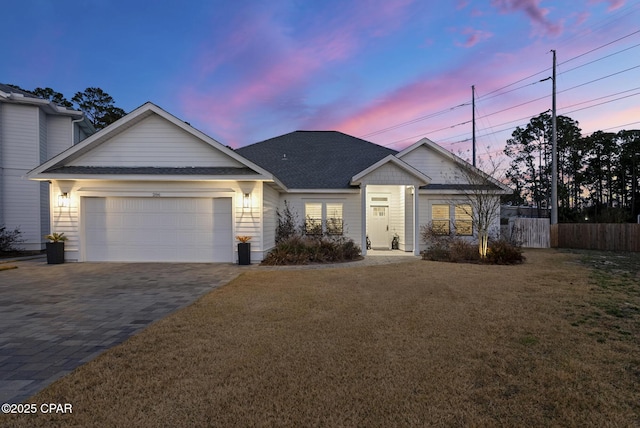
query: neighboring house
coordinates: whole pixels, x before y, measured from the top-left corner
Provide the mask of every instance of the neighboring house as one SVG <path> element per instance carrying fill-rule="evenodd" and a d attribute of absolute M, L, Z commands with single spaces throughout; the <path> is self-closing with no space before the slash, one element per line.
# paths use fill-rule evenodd
<path fill-rule="evenodd" d="M 465 184 L 456 172 L 458 158 L 425 138 L 400 152 L 334 131 L 298 131 L 235 150 L 223 145 L 151 103 L 147 103 L 111 125 L 31 171 L 28 176 L 35 180 L 50 181 L 54 202 L 59 195 L 67 195 L 69 203 L 53 203 L 53 230 L 67 234 L 66 259 L 82 261 L 164 261 L 235 262 L 237 258 L 235 235 L 251 235 L 252 262 L 260 261 L 275 244 L 277 213 L 287 201 L 309 233 L 324 232 L 353 238 L 367 253 L 366 240 L 368 236 L 374 249 L 390 249 L 393 236 L 397 234 L 400 250 L 420 254 L 420 226 L 434 220 L 444 227 L 459 222 L 458 231 L 473 233 L 467 217 L 456 206 L 458 200 L 463 205 Z M 494 181 L 496 195 L 508 191 L 506 187 Z"/>
<path fill-rule="evenodd" d="M 0 225 L 5 225 L 10 231 L 17 227 L 22 233 L 21 238 L 25 240 L 20 246 L 26 250 L 38 251 L 44 248 L 44 236 L 50 232 L 51 214 L 49 184 L 45 182 L 36 182 L 28 180 L 26 175 L 32 169 L 81 140 L 94 131 L 93 127 L 81 112 L 61 107 L 49 101 L 0 83 Z"/>

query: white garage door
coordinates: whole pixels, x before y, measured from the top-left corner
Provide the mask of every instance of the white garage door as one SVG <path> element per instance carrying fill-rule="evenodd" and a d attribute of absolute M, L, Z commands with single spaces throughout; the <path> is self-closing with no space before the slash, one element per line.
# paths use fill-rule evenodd
<path fill-rule="evenodd" d="M 87 261 L 168 262 L 232 262 L 232 209 L 231 198 L 108 198 L 86 197 L 83 201 L 83 220 L 85 235 L 85 255 Z"/>

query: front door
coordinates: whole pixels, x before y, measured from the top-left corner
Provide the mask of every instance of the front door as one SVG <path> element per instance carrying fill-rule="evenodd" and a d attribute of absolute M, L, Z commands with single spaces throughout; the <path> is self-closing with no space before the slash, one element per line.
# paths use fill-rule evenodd
<path fill-rule="evenodd" d="M 371 242 L 371 249 L 390 249 L 389 231 L 388 206 L 370 206 L 369 229 L 369 238 Z"/>

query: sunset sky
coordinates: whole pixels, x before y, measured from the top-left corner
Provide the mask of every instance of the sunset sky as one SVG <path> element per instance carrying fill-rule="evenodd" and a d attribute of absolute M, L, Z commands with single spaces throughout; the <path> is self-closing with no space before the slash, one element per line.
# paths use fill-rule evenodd
<path fill-rule="evenodd" d="M 500 153 L 515 126 L 526 124 L 531 117 L 551 108 L 551 80 L 539 81 L 551 76 L 552 49 L 557 51 L 558 112 L 579 121 L 582 131 L 640 129 L 640 0 L 323 0 L 217 1 L 61 0 L 3 0 L 0 34 L 0 81 L 29 89 L 48 86 L 70 97 L 90 86 L 100 87 L 114 97 L 116 105 L 129 112 L 149 100 L 221 142 L 236 148 L 296 130 L 337 130 L 398 150 L 425 136 L 453 152 L 465 154 L 471 147 L 471 85 L 476 87 L 476 124 L 479 152 Z"/>

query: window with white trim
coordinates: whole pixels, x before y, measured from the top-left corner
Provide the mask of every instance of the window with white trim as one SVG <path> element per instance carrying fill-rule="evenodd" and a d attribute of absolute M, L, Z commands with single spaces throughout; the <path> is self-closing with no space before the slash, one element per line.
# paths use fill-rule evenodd
<path fill-rule="evenodd" d="M 308 235 L 322 235 L 322 203 L 305 203 L 305 233 Z"/>
<path fill-rule="evenodd" d="M 343 210 L 343 203 L 337 203 L 307 202 L 305 205 L 305 233 L 308 235 L 321 235 L 324 233 L 331 235 L 342 235 L 344 231 Z"/>
<path fill-rule="evenodd" d="M 343 235 L 343 203 L 326 203 L 326 232 L 331 235 Z"/>
<path fill-rule="evenodd" d="M 450 206 L 447 204 L 432 204 L 432 225 L 433 229 L 437 234 L 446 235 L 450 235 Z"/>
<path fill-rule="evenodd" d="M 455 216 L 455 227 L 457 235 L 469 236 L 473 235 L 472 207 L 470 204 L 461 204 L 455 206 L 454 214 Z"/>

